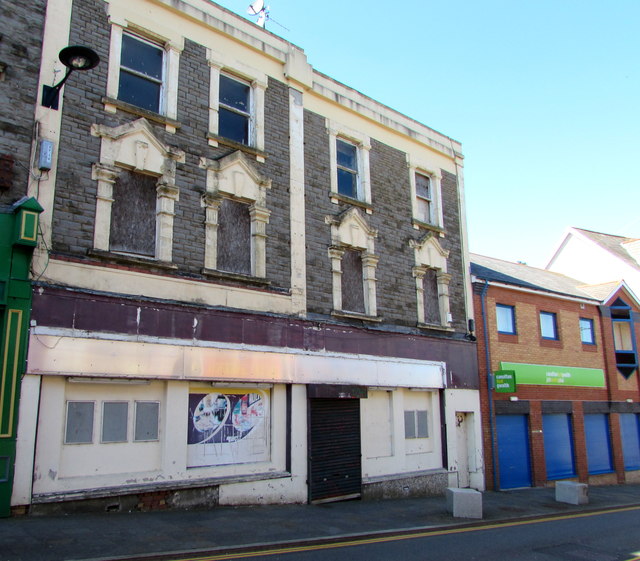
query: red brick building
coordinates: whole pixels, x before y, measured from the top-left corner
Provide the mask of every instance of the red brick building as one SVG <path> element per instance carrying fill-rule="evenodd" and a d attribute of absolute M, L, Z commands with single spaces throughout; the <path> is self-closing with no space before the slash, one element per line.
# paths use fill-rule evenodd
<path fill-rule="evenodd" d="M 640 481 L 640 413 L 637 352 L 640 309 L 637 299 L 624 283 L 591 286 L 557 273 L 472 254 L 471 259 L 483 420 L 483 436 L 487 487 L 497 489 L 550 485 L 556 480 L 571 479 L 592 484 L 609 484 Z"/>

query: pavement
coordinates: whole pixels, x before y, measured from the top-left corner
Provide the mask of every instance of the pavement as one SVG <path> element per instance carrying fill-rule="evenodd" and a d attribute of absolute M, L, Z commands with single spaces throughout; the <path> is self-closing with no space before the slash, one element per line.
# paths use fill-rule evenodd
<path fill-rule="evenodd" d="M 483 519 L 454 518 L 447 510 L 445 497 L 391 499 L 380 501 L 350 501 L 310 505 L 220 506 L 205 510 L 138 512 L 126 513 L 112 512 L 58 516 L 21 516 L 0 520 L 0 561 L 156 561 L 182 555 L 192 557 L 227 553 L 256 548 L 267 549 L 279 545 L 300 545 L 420 531 L 433 531 L 464 526 L 511 523 L 521 520 L 572 515 L 628 507 L 640 507 L 640 485 L 589 486 L 589 502 L 585 506 L 556 502 L 554 488 L 535 488 L 483 493 Z"/>

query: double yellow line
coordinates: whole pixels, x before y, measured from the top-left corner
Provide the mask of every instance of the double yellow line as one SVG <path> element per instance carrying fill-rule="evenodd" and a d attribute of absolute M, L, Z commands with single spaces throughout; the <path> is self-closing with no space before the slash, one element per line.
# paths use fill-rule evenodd
<path fill-rule="evenodd" d="M 616 513 L 640 510 L 640 506 L 631 506 L 612 509 L 531 519 L 476 526 L 469 526 L 436 530 L 412 531 L 402 534 L 385 535 L 367 538 L 356 538 L 330 542 L 296 546 L 287 546 L 261 551 L 255 550 L 240 552 L 199 556 L 195 557 L 175 557 L 170 561 L 220 561 L 249 558 L 253 557 L 279 555 L 289 553 L 316 551 L 398 541 L 428 537 L 498 529 L 562 520 L 581 518 L 611 513 Z M 634 557 L 626 561 L 640 561 L 640 553 L 634 553 Z"/>

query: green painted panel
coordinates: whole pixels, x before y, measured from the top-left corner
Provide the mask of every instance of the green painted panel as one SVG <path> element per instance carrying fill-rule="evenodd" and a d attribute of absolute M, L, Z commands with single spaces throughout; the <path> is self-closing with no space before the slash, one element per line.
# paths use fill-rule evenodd
<path fill-rule="evenodd" d="M 515 371 L 518 384 L 556 386 L 564 386 L 605 388 L 605 372 L 601 369 L 547 365 L 540 365 L 519 363 L 501 362 L 501 369 Z"/>
<path fill-rule="evenodd" d="M 516 390 L 516 376 L 515 371 L 511 370 L 499 370 L 494 373 L 494 380 L 495 384 L 494 387 L 496 392 L 505 393 L 514 393 Z"/>

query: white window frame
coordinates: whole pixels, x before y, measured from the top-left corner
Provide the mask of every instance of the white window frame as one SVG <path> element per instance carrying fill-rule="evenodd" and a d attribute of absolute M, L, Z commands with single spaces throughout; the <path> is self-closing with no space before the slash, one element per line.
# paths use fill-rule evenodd
<path fill-rule="evenodd" d="M 121 400 L 103 400 L 101 404 L 101 412 L 100 435 L 100 444 L 111 444 L 124 443 L 128 442 L 129 438 L 129 419 L 130 415 L 129 412 L 130 410 L 129 401 Z M 109 403 L 123 403 L 127 405 L 126 433 L 124 440 L 104 440 L 105 409 L 105 405 Z"/>
<path fill-rule="evenodd" d="M 444 229 L 442 202 L 441 185 L 442 175 L 426 163 L 419 162 L 407 155 L 409 170 L 413 225 L 415 229 L 424 229 L 435 228 L 439 230 Z M 425 222 L 419 218 L 420 214 L 417 191 L 416 180 L 416 174 L 428 177 L 430 181 L 431 193 L 431 222 Z"/>
<path fill-rule="evenodd" d="M 131 25 L 123 25 L 112 22 L 111 31 L 107 83 L 107 99 L 104 107 L 107 112 L 114 113 L 120 108 L 118 99 L 122 48 L 122 39 L 124 34 L 130 35 L 137 39 L 163 49 L 164 53 L 163 75 L 158 114 L 173 120 L 177 119 L 177 96 L 179 72 L 179 63 L 180 55 L 183 49 L 183 44 L 178 44 L 147 29 Z M 176 133 L 175 124 L 167 122 L 165 125 L 167 132 Z M 148 111 L 141 107 L 139 111 Z"/>
<path fill-rule="evenodd" d="M 64 444 L 73 446 L 80 445 L 88 445 L 93 444 L 96 431 L 96 400 L 76 399 L 70 399 L 65 402 L 65 419 L 63 441 Z M 92 406 L 92 416 L 91 439 L 90 441 L 76 442 L 67 441 L 69 417 L 69 406 L 73 403 L 90 403 Z"/>
<path fill-rule="evenodd" d="M 337 141 L 340 140 L 356 147 L 357 169 L 357 197 L 353 199 L 369 205 L 371 204 L 371 187 L 369 157 L 371 146 L 370 138 L 368 136 L 336 123 L 328 121 L 327 128 L 329 133 L 330 151 L 331 181 L 331 202 L 337 204 L 342 200 L 351 198 L 339 193 L 338 182 Z M 365 209 L 368 214 L 372 213 L 372 209 Z"/>
<path fill-rule="evenodd" d="M 219 135 L 220 85 L 220 76 L 224 75 L 232 79 L 248 84 L 250 88 L 250 101 L 249 142 L 247 146 L 261 152 L 265 151 L 264 132 L 265 96 L 268 81 L 266 74 L 247 65 L 235 59 L 231 54 L 217 52 L 207 48 L 207 57 L 210 70 L 209 128 L 210 134 L 208 140 L 210 146 L 218 146 L 220 142 L 224 142 L 224 138 Z M 256 160 L 264 163 L 265 157 L 261 154 L 256 154 Z"/>
<path fill-rule="evenodd" d="M 131 433 L 131 442 L 135 443 L 152 442 L 158 442 L 160 438 L 161 404 L 159 400 L 135 400 L 134 403 L 132 424 Z M 156 436 L 155 438 L 145 439 L 136 439 L 136 430 L 138 422 L 138 408 L 140 403 L 150 404 L 148 403 L 157 404 L 157 413 Z"/>

